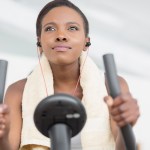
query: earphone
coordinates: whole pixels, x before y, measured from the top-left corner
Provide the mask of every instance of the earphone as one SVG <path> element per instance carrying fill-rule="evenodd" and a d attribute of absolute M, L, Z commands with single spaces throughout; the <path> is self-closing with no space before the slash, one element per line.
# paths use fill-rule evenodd
<path fill-rule="evenodd" d="M 90 41 L 89 43 L 88 41 L 85 46 L 88 47 L 91 45 Z"/>
<path fill-rule="evenodd" d="M 89 43 L 88 41 L 85 46 L 88 47 L 91 45 L 90 41 Z M 41 44 L 38 40 L 37 45 L 39 47 L 41 47 Z"/>
<path fill-rule="evenodd" d="M 38 40 L 37 45 L 39 47 L 41 47 L 41 44 Z"/>

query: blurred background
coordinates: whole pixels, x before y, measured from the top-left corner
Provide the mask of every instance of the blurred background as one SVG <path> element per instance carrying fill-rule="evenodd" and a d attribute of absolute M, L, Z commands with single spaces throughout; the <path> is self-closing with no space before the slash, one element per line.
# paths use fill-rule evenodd
<path fill-rule="evenodd" d="M 137 142 L 140 144 L 141 150 L 150 150 L 150 141 L 149 143 L 150 135 L 150 121 L 149 116 L 150 112 L 149 103 L 150 99 L 149 95 L 150 87 L 150 18 L 150 0 L 128 0 L 124 1 L 116 0 L 110 1 L 112 0 L 72 0 L 72 2 L 76 4 L 84 12 L 88 19 L 90 24 L 90 29 L 91 45 L 89 54 L 100 68 L 103 69 L 103 62 L 102 55 L 108 53 L 113 53 L 114 55 L 117 67 L 118 73 L 126 79 L 128 83 L 133 96 L 138 99 L 138 102 L 140 106 L 141 116 L 134 129 L 134 134 L 135 132 Z M 5 59 L 9 61 L 8 73 L 7 74 L 6 88 L 12 83 L 26 77 L 38 62 L 36 51 L 36 42 L 35 25 L 37 16 L 41 8 L 50 0 L 1 0 L 0 9 L 0 59 Z"/>

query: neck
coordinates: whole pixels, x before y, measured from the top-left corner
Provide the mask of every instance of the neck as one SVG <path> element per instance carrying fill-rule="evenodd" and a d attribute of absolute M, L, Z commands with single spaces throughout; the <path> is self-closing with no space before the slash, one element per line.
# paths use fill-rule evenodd
<path fill-rule="evenodd" d="M 68 65 L 63 66 L 51 64 L 50 63 L 53 74 L 54 84 L 54 93 L 64 93 L 69 94 L 73 96 L 78 97 L 80 99 L 82 99 L 82 89 L 80 85 L 80 82 L 78 82 L 80 75 L 80 67 L 79 62 L 75 62 L 75 63 Z"/>
<path fill-rule="evenodd" d="M 52 72 L 53 72 L 54 84 L 56 86 L 60 86 L 65 84 L 66 86 L 66 84 L 69 85 L 74 85 L 76 84 L 80 74 L 80 69 L 79 62 L 77 62 L 72 64 L 65 66 L 67 65 L 63 66 L 57 65 L 52 64 L 54 65 L 51 64 Z"/>

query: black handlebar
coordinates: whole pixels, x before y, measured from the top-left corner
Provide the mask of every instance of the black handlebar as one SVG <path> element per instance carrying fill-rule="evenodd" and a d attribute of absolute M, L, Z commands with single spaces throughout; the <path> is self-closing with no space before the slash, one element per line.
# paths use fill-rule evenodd
<path fill-rule="evenodd" d="M 84 126 L 87 117 L 86 112 L 84 107 L 78 98 L 72 96 L 67 94 L 59 93 L 60 94 L 55 94 L 47 97 L 40 102 L 37 106 L 34 113 L 34 122 L 36 127 L 42 134 L 51 139 L 51 144 L 50 142 L 51 148 L 53 150 L 70 150 L 71 147 L 70 142 L 71 137 L 75 136 L 76 135 L 81 131 Z"/>
<path fill-rule="evenodd" d="M 7 72 L 7 68 L 8 62 L 5 60 L 0 60 L 0 105 L 3 101 L 3 99 L 5 87 L 6 76 Z"/>
<path fill-rule="evenodd" d="M 103 58 L 105 70 L 107 82 L 109 92 L 112 97 L 113 98 L 114 98 L 119 95 L 121 91 L 120 89 L 119 80 L 118 82 L 117 72 L 114 59 L 113 54 L 106 54 L 102 56 L 104 57 Z M 132 128 L 130 124 L 128 124 L 126 125 L 120 129 L 122 133 L 126 147 L 127 150 L 136 150 L 136 143 L 135 138 L 133 133 Z"/>

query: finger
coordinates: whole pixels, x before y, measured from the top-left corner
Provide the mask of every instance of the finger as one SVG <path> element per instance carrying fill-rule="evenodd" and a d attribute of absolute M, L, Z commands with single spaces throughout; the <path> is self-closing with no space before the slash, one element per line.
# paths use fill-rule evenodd
<path fill-rule="evenodd" d="M 3 130 L 2 130 L 0 130 L 0 140 L 2 136 L 3 138 L 4 132 Z"/>
<path fill-rule="evenodd" d="M 117 124 L 120 128 L 125 126 L 126 124 L 127 126 L 127 123 L 123 121 L 119 122 Z"/>
<path fill-rule="evenodd" d="M 129 114 L 128 110 L 127 112 L 121 113 L 117 115 L 114 115 L 113 118 L 116 122 L 121 122 L 122 121 L 127 122 L 127 118 L 131 116 L 131 114 Z"/>
<path fill-rule="evenodd" d="M 7 105 L 6 104 L 2 104 L 1 106 L 0 104 L 0 114 L 5 114 L 9 113 L 9 110 Z"/>
<path fill-rule="evenodd" d="M 127 121 L 129 121 L 129 118 L 125 118 L 121 115 L 117 115 L 119 116 L 114 117 L 114 119 L 116 123 L 119 127 L 122 127 L 128 124 L 129 124 L 131 123 Z"/>
<path fill-rule="evenodd" d="M 134 112 L 130 112 L 128 111 L 119 115 L 113 116 L 114 121 L 120 126 L 122 126 L 126 124 L 131 124 L 133 126 L 136 122 L 140 115 L 138 114 L 140 113 Z"/>
<path fill-rule="evenodd" d="M 121 94 L 117 96 L 114 100 L 114 107 L 116 107 L 129 100 L 129 99 L 133 99 L 132 98 L 130 93 L 125 93 L 127 94 Z"/>
<path fill-rule="evenodd" d="M 135 111 L 136 112 L 138 113 L 139 111 L 139 107 L 137 103 L 137 100 L 132 98 L 133 99 L 130 99 L 127 101 L 123 103 L 119 106 L 118 107 L 114 107 L 112 111 L 113 114 L 116 115 L 119 113 L 123 113 L 128 111 L 129 112 L 133 113 L 133 115 Z"/>
<path fill-rule="evenodd" d="M 2 137 L 3 137 L 5 133 L 5 131 L 6 125 L 2 124 L 1 126 L 0 124 L 0 140 L 1 138 Z"/>
<path fill-rule="evenodd" d="M 5 124 L 6 123 L 6 119 L 3 117 L 1 118 L 0 119 L 0 124 Z"/>
<path fill-rule="evenodd" d="M 111 96 L 107 96 L 103 98 L 105 99 L 104 100 L 109 108 L 113 106 L 113 100 Z"/>
<path fill-rule="evenodd" d="M 136 123 L 137 119 L 134 119 L 133 116 L 131 116 L 129 117 L 118 122 L 117 121 L 118 126 L 122 127 L 128 124 L 130 124 L 132 126 Z"/>
<path fill-rule="evenodd" d="M 4 130 L 6 126 L 5 124 L 0 124 L 0 130 Z"/>
<path fill-rule="evenodd" d="M 111 111 L 111 114 L 115 116 L 116 115 L 118 115 L 125 112 L 129 110 L 132 110 L 133 106 L 132 108 L 132 105 L 128 105 L 127 103 L 123 103 L 121 104 L 119 105 L 121 106 L 114 106 Z"/>
<path fill-rule="evenodd" d="M 119 108 L 121 107 L 114 107 L 116 108 L 112 108 L 111 111 L 111 115 L 114 116 L 120 115 L 123 111 Z"/>

